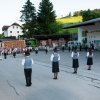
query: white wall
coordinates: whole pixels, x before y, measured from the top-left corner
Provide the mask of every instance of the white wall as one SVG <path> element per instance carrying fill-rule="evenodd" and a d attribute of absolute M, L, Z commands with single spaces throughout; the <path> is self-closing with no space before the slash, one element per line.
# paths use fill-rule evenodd
<path fill-rule="evenodd" d="M 14 26 L 10 26 L 8 29 L 8 36 L 16 36 L 17 39 L 18 37 L 18 35 L 23 35 L 21 27 L 16 25 L 12 25 Z M 12 32 L 12 33 L 11 34 L 11 32 Z"/>
<path fill-rule="evenodd" d="M 87 40 L 89 41 L 100 40 L 100 32 L 96 32 L 92 33 L 87 33 Z"/>
<path fill-rule="evenodd" d="M 82 28 L 80 26 L 78 29 L 78 42 L 82 43 L 82 38 L 83 40 L 82 33 Z"/>
<path fill-rule="evenodd" d="M 4 31 L 4 36 L 7 37 L 8 35 L 8 30 Z"/>
<path fill-rule="evenodd" d="M 100 36 L 100 32 L 95 32 L 93 33 L 88 33 L 87 36 L 87 41 L 88 45 L 91 43 L 93 43 L 96 49 L 100 49 Z M 99 42 L 95 42 L 98 41 L 99 41 Z"/>

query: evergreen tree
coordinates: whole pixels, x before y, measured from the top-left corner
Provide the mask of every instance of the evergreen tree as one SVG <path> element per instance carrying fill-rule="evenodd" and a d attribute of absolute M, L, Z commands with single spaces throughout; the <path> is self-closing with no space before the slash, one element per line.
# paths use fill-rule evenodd
<path fill-rule="evenodd" d="M 23 32 L 26 33 L 26 36 L 30 37 L 34 36 L 32 35 L 35 34 L 37 26 L 37 24 L 36 11 L 34 6 L 35 5 L 31 3 L 30 0 L 26 0 L 28 1 L 24 4 L 26 5 L 23 5 L 22 9 L 23 7 L 23 10 L 21 10 L 22 16 L 21 14 L 21 18 L 20 16 L 22 22 L 24 22 L 23 27 Z"/>
<path fill-rule="evenodd" d="M 52 31 L 52 27 L 51 29 L 52 23 L 55 23 L 56 22 L 55 17 L 56 19 L 55 11 L 53 9 L 53 4 L 48 0 L 42 0 L 39 5 L 39 9 L 37 15 L 39 28 L 40 34 L 53 34 Z"/>
<path fill-rule="evenodd" d="M 69 12 L 68 16 L 71 17 L 71 12 Z"/>

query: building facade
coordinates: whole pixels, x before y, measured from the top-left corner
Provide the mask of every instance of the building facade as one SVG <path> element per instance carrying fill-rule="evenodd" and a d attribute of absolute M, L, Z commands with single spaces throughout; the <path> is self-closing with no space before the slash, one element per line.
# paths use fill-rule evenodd
<path fill-rule="evenodd" d="M 17 38 L 21 35 L 23 35 L 22 29 L 20 25 L 16 23 L 11 24 L 13 25 L 8 26 L 4 26 L 2 27 L 2 31 L 5 37 L 14 36 Z"/>
<path fill-rule="evenodd" d="M 95 49 L 100 49 L 100 18 L 97 18 L 95 19 L 83 22 L 78 24 L 74 24 L 69 26 L 64 27 L 64 29 L 66 29 L 78 27 L 78 42 L 82 43 L 86 43 L 89 47 L 92 43 L 93 45 L 94 43 Z"/>

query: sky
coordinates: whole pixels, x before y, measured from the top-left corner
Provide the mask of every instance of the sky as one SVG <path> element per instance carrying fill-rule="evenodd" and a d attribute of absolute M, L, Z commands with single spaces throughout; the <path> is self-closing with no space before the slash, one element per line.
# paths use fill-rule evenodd
<path fill-rule="evenodd" d="M 98 8 L 96 9 L 100 9 L 100 0 L 49 0 L 52 2 L 55 12 L 58 18 L 59 17 L 63 17 L 67 15 L 67 13 L 68 15 L 70 11 L 72 13 L 76 11 L 91 9 L 92 10 Z M 19 22 L 21 14 L 20 10 L 21 11 L 23 6 L 27 0 L 1 0 L 0 3 L 0 33 L 2 33 L 2 27 L 5 25 L 10 25 L 14 23 L 14 22 L 18 22 L 16 23 L 21 24 L 20 20 Z M 31 0 L 31 1 L 34 5 L 36 9 L 37 10 L 38 10 L 39 2 L 40 4 L 41 0 Z"/>

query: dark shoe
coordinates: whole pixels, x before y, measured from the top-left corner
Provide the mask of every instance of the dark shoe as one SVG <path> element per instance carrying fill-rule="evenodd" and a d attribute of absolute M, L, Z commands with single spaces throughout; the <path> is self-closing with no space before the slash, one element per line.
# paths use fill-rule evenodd
<path fill-rule="evenodd" d="M 77 72 L 74 73 L 77 74 Z"/>
<path fill-rule="evenodd" d="M 77 72 L 73 72 L 73 74 L 77 74 Z"/>
<path fill-rule="evenodd" d="M 54 77 L 53 79 L 55 79 Z"/>
<path fill-rule="evenodd" d="M 32 84 L 31 82 L 30 84 L 26 84 L 27 87 L 31 86 Z"/>
<path fill-rule="evenodd" d="M 54 78 L 57 79 L 57 78 L 58 77 Z"/>
<path fill-rule="evenodd" d="M 31 83 L 28 85 L 31 86 L 33 84 Z"/>
<path fill-rule="evenodd" d="M 89 67 L 87 70 L 91 70 Z"/>
<path fill-rule="evenodd" d="M 27 87 L 30 85 L 26 84 Z"/>
<path fill-rule="evenodd" d="M 26 85 L 28 87 L 32 85 Z"/>
<path fill-rule="evenodd" d="M 55 77 L 52 79 L 57 79 L 57 77 Z"/>

